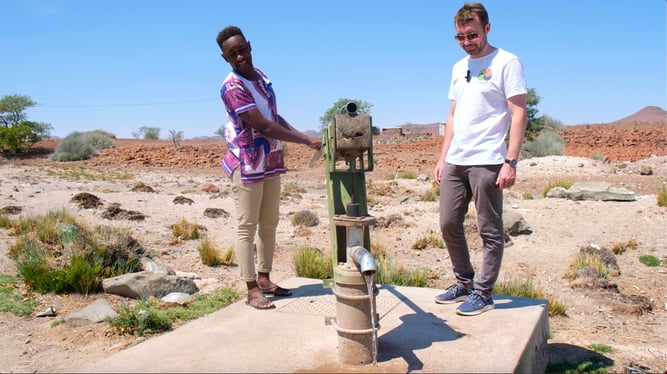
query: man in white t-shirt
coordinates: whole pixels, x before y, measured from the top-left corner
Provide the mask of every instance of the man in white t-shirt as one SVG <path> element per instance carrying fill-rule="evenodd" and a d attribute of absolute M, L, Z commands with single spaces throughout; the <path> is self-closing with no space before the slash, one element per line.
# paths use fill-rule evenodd
<path fill-rule="evenodd" d="M 449 97 L 451 103 L 445 130 L 442 152 L 434 170 L 434 178 L 440 185 L 440 228 L 451 260 L 456 282 L 434 300 L 438 303 L 445 304 L 463 302 L 457 309 L 457 313 L 463 315 L 477 315 L 494 308 L 492 292 L 500 270 L 504 248 L 504 233 L 502 220 L 503 200 L 503 189 L 512 187 L 515 183 L 517 162 L 527 123 L 526 99 L 527 91 L 521 63 L 517 56 L 489 44 L 487 38 L 490 28 L 487 11 L 481 3 L 466 3 L 457 13 L 454 19 L 456 33 L 455 38 L 468 55 L 453 66 Z M 471 261 L 463 224 L 470 203 L 473 198 L 475 205 L 479 232 L 483 242 L 483 258 L 480 271 L 477 278 Z M 509 130 L 509 145 L 504 141 Z"/>

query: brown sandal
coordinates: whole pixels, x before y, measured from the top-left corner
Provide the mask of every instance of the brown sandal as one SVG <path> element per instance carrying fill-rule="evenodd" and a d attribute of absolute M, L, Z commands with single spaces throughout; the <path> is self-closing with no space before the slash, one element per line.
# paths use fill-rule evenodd
<path fill-rule="evenodd" d="M 277 297 L 291 296 L 292 292 L 288 289 L 283 288 L 277 285 L 272 285 L 274 286 L 263 288 L 265 287 L 258 286 L 261 291 L 264 295 L 273 295 Z"/>
<path fill-rule="evenodd" d="M 265 297 L 263 296 L 258 296 L 250 297 L 250 295 L 245 303 L 245 304 L 259 310 L 265 310 L 274 309 L 275 305 L 271 303 L 271 301 Z M 258 299 L 262 301 L 260 302 L 262 303 L 254 304 L 250 301 Z"/>

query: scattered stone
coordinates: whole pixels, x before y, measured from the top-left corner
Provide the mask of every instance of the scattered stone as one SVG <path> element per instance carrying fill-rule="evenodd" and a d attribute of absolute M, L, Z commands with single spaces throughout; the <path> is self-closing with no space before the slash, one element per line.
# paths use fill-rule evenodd
<path fill-rule="evenodd" d="M 139 212 L 135 211 L 130 211 L 120 208 L 120 204 L 116 203 L 111 203 L 107 208 L 102 214 L 101 216 L 106 219 L 115 220 L 123 220 L 121 219 L 130 220 L 145 220 L 145 215 Z"/>
<path fill-rule="evenodd" d="M 160 299 L 163 302 L 172 303 L 176 303 L 181 305 L 189 303 L 192 299 L 192 297 L 190 294 L 181 292 L 173 292 L 166 295 Z"/>
<path fill-rule="evenodd" d="M 75 195 L 70 201 L 70 202 L 78 205 L 80 209 L 94 209 L 99 207 L 103 205 L 101 199 L 94 195 L 86 192 L 82 192 Z"/>
<path fill-rule="evenodd" d="M 610 293 L 607 297 L 608 302 L 612 304 L 613 310 L 624 314 L 631 314 L 642 315 L 653 310 L 653 305 L 649 298 L 641 295 L 627 295 L 620 293 Z"/>
<path fill-rule="evenodd" d="M 547 192 L 546 197 L 549 198 L 566 198 L 567 196 L 567 191 L 565 188 L 557 186 L 552 188 Z"/>
<path fill-rule="evenodd" d="M 571 200 L 583 200 L 606 201 L 637 201 L 637 196 L 633 191 L 623 188 L 613 187 L 610 183 L 602 182 L 576 182 L 565 193 L 566 197 Z"/>
<path fill-rule="evenodd" d="M 206 208 L 203 213 L 205 217 L 212 218 L 218 218 L 220 217 L 227 218 L 231 216 L 229 212 L 225 211 L 224 209 L 216 208 Z"/>
<path fill-rule="evenodd" d="M 640 175 L 643 175 L 648 176 L 653 175 L 653 171 L 652 167 L 647 165 L 643 165 L 640 169 Z"/>
<path fill-rule="evenodd" d="M 134 186 L 131 190 L 133 192 L 148 192 L 153 193 L 158 192 L 151 187 L 141 182 L 140 182 Z"/>
<path fill-rule="evenodd" d="M 5 214 L 17 214 L 21 213 L 22 209 L 22 207 L 18 206 L 6 206 L 0 209 L 0 213 Z"/>
<path fill-rule="evenodd" d="M 192 280 L 176 276 L 143 271 L 141 272 L 124 274 L 113 278 L 107 278 L 102 281 L 102 285 L 104 292 L 130 298 L 137 299 L 153 296 L 158 297 L 162 297 L 172 292 L 184 292 L 190 294 L 196 293 L 198 289 L 196 285 Z"/>
<path fill-rule="evenodd" d="M 203 183 L 199 185 L 198 189 L 205 192 L 210 193 L 217 193 L 220 191 L 219 187 L 214 184 L 210 183 Z"/>
<path fill-rule="evenodd" d="M 76 327 L 83 326 L 93 323 L 103 322 L 108 318 L 113 318 L 118 315 L 111 307 L 105 299 L 98 299 L 80 311 L 72 313 L 65 317 L 66 324 Z"/>
<path fill-rule="evenodd" d="M 617 263 L 617 259 L 613 251 L 608 248 L 604 247 L 600 247 L 594 244 L 590 244 L 585 246 L 580 249 L 580 253 L 593 255 L 598 257 L 603 264 L 609 272 L 609 276 L 619 276 L 621 273 L 620 268 Z"/>
<path fill-rule="evenodd" d="M 503 210 L 503 228 L 506 234 L 512 236 L 517 236 L 523 234 L 529 234 L 533 232 L 530 227 L 521 214 L 515 211 L 511 210 Z"/>
<path fill-rule="evenodd" d="M 143 270 L 149 272 L 163 274 L 172 275 L 176 274 L 174 270 L 164 265 L 158 263 L 147 257 L 141 257 L 139 261 L 140 261 Z"/>
<path fill-rule="evenodd" d="M 173 203 L 176 204 L 186 204 L 191 205 L 195 202 L 191 199 L 183 196 L 178 196 L 174 198 Z"/>
<path fill-rule="evenodd" d="M 396 214 L 392 214 L 385 217 L 377 217 L 375 226 L 384 228 L 397 227 L 404 228 L 408 226 L 405 222 L 402 216 Z"/>

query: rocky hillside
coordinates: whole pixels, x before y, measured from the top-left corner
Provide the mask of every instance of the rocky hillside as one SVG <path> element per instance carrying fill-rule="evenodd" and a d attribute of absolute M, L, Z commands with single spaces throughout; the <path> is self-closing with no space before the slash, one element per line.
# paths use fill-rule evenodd
<path fill-rule="evenodd" d="M 614 162 L 635 161 L 655 156 L 667 156 L 667 137 L 666 112 L 659 107 L 647 107 L 633 115 L 613 123 L 570 126 L 558 132 L 565 140 L 564 154 L 568 156 L 587 157 L 600 156 Z M 181 141 L 176 148 L 171 141 L 160 140 L 115 139 L 115 148 L 100 151 L 100 155 L 81 163 L 90 166 L 120 165 L 141 167 L 208 168 L 219 168 L 221 156 L 225 151 L 226 147 L 222 139 L 196 139 Z M 387 137 L 382 135 L 374 138 L 374 158 L 377 165 L 392 166 L 396 171 L 405 170 L 424 173 L 430 173 L 439 155 L 442 143 L 442 136 L 435 134 L 408 135 L 401 136 L 394 135 Z M 313 152 L 310 148 L 296 144 L 288 144 L 287 162 L 290 168 L 306 168 Z M 37 162 L 46 160 L 49 154 L 53 152 L 59 140 L 52 139 L 37 143 L 33 148 L 32 160 Z"/>

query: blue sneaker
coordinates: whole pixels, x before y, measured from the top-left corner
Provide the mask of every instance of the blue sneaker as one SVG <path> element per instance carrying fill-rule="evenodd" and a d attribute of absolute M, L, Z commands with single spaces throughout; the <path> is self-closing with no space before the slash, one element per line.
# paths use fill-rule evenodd
<path fill-rule="evenodd" d="M 468 296 L 463 304 L 462 304 L 457 308 L 456 313 L 460 315 L 471 316 L 478 315 L 484 312 L 495 308 L 494 302 L 491 297 L 486 298 L 482 296 L 481 292 L 477 290 L 473 290 Z"/>
<path fill-rule="evenodd" d="M 463 302 L 467 298 L 470 293 L 470 290 L 464 288 L 459 286 L 458 284 L 455 284 L 447 288 L 446 292 L 435 297 L 435 302 L 439 304 L 450 304 L 458 302 Z"/>

